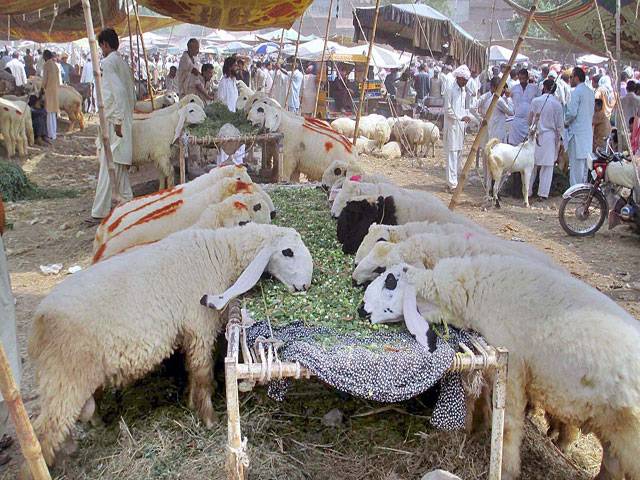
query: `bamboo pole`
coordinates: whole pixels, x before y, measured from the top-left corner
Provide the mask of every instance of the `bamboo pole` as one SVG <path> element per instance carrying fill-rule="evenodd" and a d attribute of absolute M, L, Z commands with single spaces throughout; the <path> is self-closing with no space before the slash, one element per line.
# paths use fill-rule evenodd
<path fill-rule="evenodd" d="M 324 42 L 323 50 L 321 60 L 321 65 L 318 80 L 318 85 L 316 91 L 315 103 L 314 108 L 313 115 L 314 119 L 317 115 L 317 112 L 319 97 L 320 90 L 325 67 L 325 57 L 327 48 L 328 40 L 328 35 L 330 26 L 331 14 L 333 4 L 333 0 L 330 0 L 325 31 Z"/>
<path fill-rule="evenodd" d="M 102 90 L 102 80 L 100 70 L 100 66 L 97 43 L 94 31 L 90 4 L 88 0 L 82 0 L 85 21 L 90 48 L 98 108 L 100 131 L 103 149 L 108 165 L 108 169 L 112 190 L 112 199 L 119 203 L 122 200 L 116 189 L 115 175 L 113 157 L 110 144 L 109 135 L 109 125 L 107 121 L 104 106 Z"/>
<path fill-rule="evenodd" d="M 368 71 L 370 63 L 377 27 L 380 5 L 380 0 L 376 0 L 375 10 L 375 14 L 373 22 L 372 30 L 369 41 L 369 45 L 365 67 L 363 82 L 360 89 L 360 96 L 357 115 L 355 123 L 353 139 L 354 146 L 358 137 L 360 120 L 364 106 L 365 88 L 368 76 Z"/>
<path fill-rule="evenodd" d="M 299 46 L 302 27 L 303 24 L 304 14 L 303 14 L 300 19 L 298 34 L 295 48 L 293 64 L 288 84 L 285 100 L 285 105 L 283 106 L 286 110 L 291 89 L 293 79 L 293 75 L 295 71 L 297 65 L 298 53 Z"/>
<path fill-rule="evenodd" d="M 283 47 L 285 34 L 285 30 L 283 27 L 279 44 L 278 54 L 276 60 L 276 68 L 279 68 L 279 64 Z"/>
<path fill-rule="evenodd" d="M 98 0 L 97 2 L 98 6 L 99 18 L 100 18 L 101 30 L 104 30 L 105 27 L 103 13 L 102 9 L 101 0 Z"/>
<path fill-rule="evenodd" d="M 43 457 L 41 447 L 35 434 L 22 400 L 19 389 L 12 374 L 8 359 L 1 341 L 0 343 L 0 392 L 7 407 L 10 416 L 15 426 L 17 438 L 23 455 L 30 473 L 34 480 L 50 480 L 51 478 L 45 461 Z"/>
<path fill-rule="evenodd" d="M 142 45 L 143 55 L 145 62 L 145 68 L 147 79 L 147 85 L 148 91 L 150 98 L 152 111 L 154 111 L 154 98 L 149 70 L 148 60 L 144 41 L 143 34 L 140 22 L 138 12 L 138 8 L 136 0 L 132 0 L 136 22 L 137 32 L 139 36 L 141 45 Z M 139 64 L 140 62 L 140 56 L 139 58 Z"/>
<path fill-rule="evenodd" d="M 467 175 L 473 164 L 482 138 L 487 129 L 488 121 L 491 117 L 504 88 L 510 72 L 528 29 L 530 23 L 534 16 L 539 0 L 535 0 L 534 4 L 530 9 L 515 45 L 505 71 L 497 87 L 484 119 L 471 147 L 459 179 L 458 184 L 454 192 L 449 205 L 449 210 L 454 210 L 457 204 L 459 197 L 463 190 Z"/>
<path fill-rule="evenodd" d="M 616 60 L 618 65 L 620 65 L 621 53 L 621 0 L 616 0 L 615 20 L 616 38 L 615 36 L 616 42 Z M 616 79 L 619 86 L 620 79 Z"/>
<path fill-rule="evenodd" d="M 128 0 L 126 0 L 127 21 L 128 27 L 128 31 L 130 51 L 130 62 L 132 77 L 135 81 L 135 71 L 133 53 L 133 45 L 131 28 L 129 4 Z"/>

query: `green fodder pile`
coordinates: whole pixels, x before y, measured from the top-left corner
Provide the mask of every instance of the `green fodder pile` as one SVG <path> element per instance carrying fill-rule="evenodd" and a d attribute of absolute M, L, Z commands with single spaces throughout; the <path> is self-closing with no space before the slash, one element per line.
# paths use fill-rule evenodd
<path fill-rule="evenodd" d="M 230 112 L 225 105 L 218 102 L 213 102 L 205 107 L 205 112 L 207 117 L 203 123 L 189 126 L 188 131 L 193 135 L 201 137 L 206 135 L 211 136 L 217 136 L 219 131 L 222 126 L 228 123 L 232 124 L 239 129 L 241 135 L 251 135 L 257 133 L 258 129 L 251 124 L 247 119 L 243 111 L 234 112 Z"/>
<path fill-rule="evenodd" d="M 470 436 L 462 432 L 437 432 L 429 426 L 430 400 L 427 395 L 396 404 L 381 404 L 343 395 L 315 381 L 295 382 L 283 403 L 277 403 L 268 398 L 263 387 L 257 386 L 252 393 L 240 393 L 242 435 L 248 438 L 249 478 L 276 480 L 416 480 L 429 471 L 440 468 L 453 472 L 465 480 L 487 479 L 490 450 L 490 434 L 488 430 Z M 225 464 L 227 423 L 223 373 L 217 370 L 214 406 L 220 420 L 208 431 L 185 405 L 184 374 L 176 378 L 166 365 L 123 391 L 108 391 L 98 405 L 102 425 L 78 429 L 79 451 L 54 471 L 57 480 L 110 479 L 128 480 L 173 479 L 226 479 Z M 268 313 L 275 326 L 297 318 L 349 332 L 366 332 L 373 327 L 357 320 L 355 311 L 363 291 L 351 287 L 352 258 L 343 255 L 335 238 L 335 223 L 331 220 L 324 193 L 316 189 L 281 187 L 268 191 L 278 208 L 277 224 L 296 228 L 311 251 L 315 262 L 313 286 L 305 295 L 292 295 L 272 280 L 263 280 L 245 301 L 257 321 Z M 592 438 L 583 436 L 565 459 L 533 425 L 527 424 L 523 453 L 523 480 L 588 480 L 597 470 L 600 460 Z M 340 409 L 344 420 L 331 427 L 323 423 L 323 416 L 333 409 Z M 218 366 L 227 347 L 221 339 L 217 353 Z M 13 478 L 0 473 L 0 479 Z"/>
<path fill-rule="evenodd" d="M 31 182 L 22 168 L 18 165 L 10 162 L 0 161 L 0 194 L 4 201 L 12 202 L 22 200 L 31 200 L 61 198 L 70 198 L 78 196 L 78 192 L 72 189 L 42 188 Z"/>

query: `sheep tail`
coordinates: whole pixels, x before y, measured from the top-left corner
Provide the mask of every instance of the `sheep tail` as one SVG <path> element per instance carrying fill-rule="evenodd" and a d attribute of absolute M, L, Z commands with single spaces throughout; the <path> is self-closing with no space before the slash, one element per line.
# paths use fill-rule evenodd
<path fill-rule="evenodd" d="M 492 149 L 498 144 L 501 142 L 498 138 L 491 138 L 487 143 L 484 150 L 486 158 L 487 156 L 488 158 L 491 154 Z"/>
<path fill-rule="evenodd" d="M 496 138 L 492 138 L 487 144 L 485 148 L 486 162 L 487 167 L 491 173 L 491 177 L 496 181 L 498 181 L 501 175 L 500 169 L 501 170 L 500 166 L 501 160 L 494 156 L 492 152 L 493 147 L 501 142 Z"/>

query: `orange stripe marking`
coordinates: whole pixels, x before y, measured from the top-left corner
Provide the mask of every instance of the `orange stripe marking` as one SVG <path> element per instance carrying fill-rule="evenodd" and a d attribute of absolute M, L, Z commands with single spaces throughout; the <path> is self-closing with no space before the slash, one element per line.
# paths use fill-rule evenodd
<path fill-rule="evenodd" d="M 241 209 L 248 210 L 248 209 L 247 205 L 239 201 L 235 201 L 234 203 L 234 207 L 237 209 Z"/>
<path fill-rule="evenodd" d="M 113 232 L 120 224 L 124 219 L 124 218 L 130 214 L 140 210 L 148 206 L 170 197 L 178 194 L 182 193 L 183 189 L 182 187 L 176 189 L 172 189 L 167 193 L 158 198 L 144 204 L 132 210 L 125 213 L 116 219 L 108 228 L 108 232 Z"/>
<path fill-rule="evenodd" d="M 303 127 L 308 129 L 312 131 L 328 137 L 342 145 L 348 153 L 352 153 L 352 146 L 350 142 L 343 136 L 334 131 L 336 135 L 332 135 L 326 132 L 319 130 L 313 126 L 304 124 Z"/>

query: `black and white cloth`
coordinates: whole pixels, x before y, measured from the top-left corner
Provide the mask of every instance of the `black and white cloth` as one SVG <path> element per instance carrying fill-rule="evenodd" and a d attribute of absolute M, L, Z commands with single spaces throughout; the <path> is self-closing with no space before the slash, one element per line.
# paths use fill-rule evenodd
<path fill-rule="evenodd" d="M 279 360 L 298 363 L 308 368 L 322 381 L 343 392 L 362 398 L 382 402 L 398 402 L 417 396 L 439 383 L 440 393 L 432 414 L 431 423 L 436 429 L 449 430 L 464 428 L 466 411 L 464 394 L 460 374 L 446 372 L 451 366 L 460 342 L 469 343 L 471 333 L 450 329 L 449 336 L 446 341 L 431 332 L 428 349 L 419 344 L 408 332 L 375 332 L 363 335 L 337 333 L 328 328 L 305 326 L 302 321 L 296 321 L 285 326 L 273 329 L 273 336 L 284 343 L 278 351 Z M 259 322 L 246 329 L 247 341 L 251 348 L 259 337 L 269 338 L 269 328 L 266 322 Z M 285 379 L 272 381 L 267 390 L 270 397 L 281 402 L 285 397 L 290 381 Z"/>

